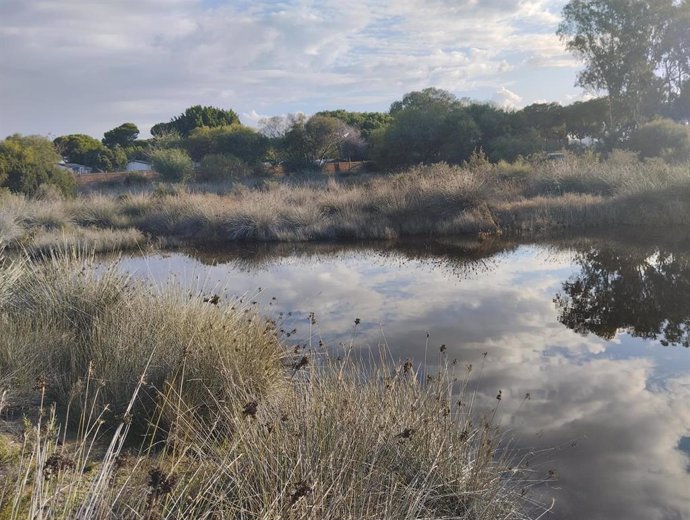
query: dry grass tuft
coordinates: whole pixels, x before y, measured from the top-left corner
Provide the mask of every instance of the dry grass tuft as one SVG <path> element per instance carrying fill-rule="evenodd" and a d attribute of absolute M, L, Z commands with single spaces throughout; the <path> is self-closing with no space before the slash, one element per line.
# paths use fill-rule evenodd
<path fill-rule="evenodd" d="M 76 200 L 50 199 L 37 202 L 19 196 L 3 195 L 0 201 L 0 242 L 12 247 L 36 248 L 41 251 L 51 248 L 48 234 L 73 235 L 71 243 L 87 242 L 99 249 L 138 247 L 140 237 L 134 240 L 133 229 L 154 239 L 212 242 L 261 241 L 387 240 L 407 236 L 485 235 L 500 232 L 516 232 L 571 227 L 584 228 L 616 225 L 637 226 L 645 215 L 647 225 L 688 225 L 690 216 L 675 193 L 687 191 L 690 181 L 688 164 L 668 164 L 659 160 L 640 161 L 632 154 L 616 151 L 604 162 L 594 155 L 568 156 L 564 161 L 525 161 L 493 164 L 477 159 L 461 167 L 442 164 L 415 167 L 399 174 L 372 175 L 343 179 L 323 177 L 286 178 L 281 180 L 249 179 L 245 184 L 174 186 L 159 185 L 153 192 L 85 195 Z M 102 233 L 104 245 L 97 244 Z"/>
<path fill-rule="evenodd" d="M 61 254 L 38 263 L 30 260 L 7 262 L 0 268 L 0 318 L 5 334 L 0 336 L 0 372 L 14 396 L 22 393 L 40 401 L 40 412 L 24 423 L 20 446 L 0 475 L 0 518 L 104 519 L 108 518 L 169 519 L 177 518 L 396 519 L 526 519 L 521 489 L 528 476 L 507 469 L 507 460 L 497 456 L 500 436 L 495 427 L 456 402 L 466 386 L 455 381 L 450 363 L 432 378 L 425 378 L 409 363 L 393 365 L 384 357 L 374 364 L 361 364 L 348 355 L 341 361 L 311 351 L 291 359 L 277 340 L 273 324 L 226 302 L 165 288 L 154 288 L 119 275 L 114 267 L 94 271 L 90 258 L 77 254 Z"/>

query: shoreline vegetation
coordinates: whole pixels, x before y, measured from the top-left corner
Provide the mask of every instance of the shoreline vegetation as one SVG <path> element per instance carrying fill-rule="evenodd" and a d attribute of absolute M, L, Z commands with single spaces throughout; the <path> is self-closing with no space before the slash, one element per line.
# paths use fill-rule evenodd
<path fill-rule="evenodd" d="M 0 243 L 9 249 L 22 249 L 34 255 L 56 248 L 74 246 L 100 252 L 141 248 L 148 244 L 211 243 L 251 241 L 274 242 L 385 240 L 418 236 L 437 237 L 460 235 L 480 236 L 548 233 L 564 229 L 583 230 L 623 226 L 684 226 L 690 223 L 687 201 L 690 194 L 690 164 L 682 163 L 671 164 L 659 159 L 639 160 L 635 154 L 614 150 L 605 161 L 592 154 L 570 155 L 559 161 L 540 160 L 490 163 L 479 153 L 459 167 L 443 163 L 414 167 L 400 173 L 335 176 L 254 177 L 235 182 L 211 184 L 151 184 L 82 194 L 75 199 L 65 198 L 49 188 L 36 198 L 7 193 L 0 194 Z"/>
<path fill-rule="evenodd" d="M 317 344 L 316 316 L 309 317 L 309 343 L 292 351 L 281 343 L 276 323 L 261 317 L 251 305 L 187 292 L 174 285 L 158 287 L 121 275 L 114 264 L 95 271 L 93 257 L 72 250 L 38 260 L 6 258 L 0 265 L 0 370 L 4 391 L 0 408 L 4 419 L 0 441 L 0 519 L 37 518 L 153 518 L 415 519 L 419 518 L 524 519 L 537 504 L 529 489 L 541 482 L 533 467 L 505 449 L 506 443 L 492 421 L 501 399 L 482 417 L 472 407 L 471 366 L 457 365 L 440 350 L 436 369 L 427 372 L 408 361 L 393 361 L 384 349 L 363 360 L 350 345 L 337 354 Z"/>

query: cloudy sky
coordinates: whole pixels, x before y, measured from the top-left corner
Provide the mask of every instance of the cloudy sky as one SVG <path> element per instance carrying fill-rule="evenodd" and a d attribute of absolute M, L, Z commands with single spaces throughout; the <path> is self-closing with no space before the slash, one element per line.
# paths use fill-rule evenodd
<path fill-rule="evenodd" d="M 261 116 L 300 111 L 311 113 L 322 109 L 385 110 L 405 93 L 433 85 L 456 94 L 518 107 L 543 100 L 569 103 L 583 94 L 574 84 L 579 64 L 565 52 L 554 32 L 565 0 L 285 0 L 0 0 L 0 137 L 16 132 L 52 135 L 81 132 L 100 137 L 103 132 L 127 120 L 137 123 L 144 133 L 156 122 L 166 121 L 192 104 L 207 104 L 236 110 L 245 124 L 255 124 Z"/>

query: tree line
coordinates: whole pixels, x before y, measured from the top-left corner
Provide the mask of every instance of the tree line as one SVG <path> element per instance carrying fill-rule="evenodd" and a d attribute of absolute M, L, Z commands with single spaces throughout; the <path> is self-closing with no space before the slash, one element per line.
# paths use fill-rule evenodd
<path fill-rule="evenodd" d="M 134 123 L 126 122 L 105 133 L 101 140 L 82 134 L 64 135 L 45 145 L 38 137 L 13 136 L 0 143 L 0 186 L 30 193 L 49 178 L 62 187 L 69 184 L 55 167 L 60 158 L 101 171 L 122 170 L 130 159 L 151 160 L 161 175 L 170 180 L 216 180 L 265 171 L 268 165 L 281 164 L 286 171 L 314 170 L 327 160 L 369 161 L 380 171 L 391 171 L 419 163 L 446 162 L 458 165 L 480 150 L 492 161 L 511 161 L 540 152 L 588 146 L 604 153 L 614 148 L 630 148 L 644 158 L 658 156 L 673 160 L 686 160 L 690 149 L 687 124 L 690 114 L 690 0 L 571 0 L 564 8 L 558 32 L 567 48 L 585 63 L 577 82 L 597 97 L 564 106 L 557 103 L 535 103 L 518 111 L 458 98 L 448 91 L 432 88 L 411 92 L 392 104 L 387 112 L 353 112 L 342 109 L 318 112 L 310 117 L 300 113 L 262 119 L 257 130 L 243 125 L 234 110 L 195 105 L 169 120 L 152 126 L 150 139 L 139 139 L 139 129 Z"/>

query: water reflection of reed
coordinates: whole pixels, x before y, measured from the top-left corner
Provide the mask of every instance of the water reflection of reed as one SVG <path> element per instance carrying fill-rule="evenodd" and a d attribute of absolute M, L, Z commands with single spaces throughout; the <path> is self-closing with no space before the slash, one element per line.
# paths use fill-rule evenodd
<path fill-rule="evenodd" d="M 492 258 L 497 255 L 513 251 L 519 246 L 518 241 L 497 239 L 481 240 L 465 238 L 445 238 L 419 239 L 406 240 L 346 243 L 261 243 L 229 244 L 223 248 L 204 249 L 200 248 L 186 248 L 183 252 L 201 263 L 212 266 L 231 263 L 240 271 L 255 271 L 268 269 L 283 261 L 305 260 L 318 261 L 345 255 L 352 257 L 370 257 L 374 254 L 386 262 L 403 262 L 414 261 L 447 270 L 458 276 L 490 271 L 493 265 Z"/>

